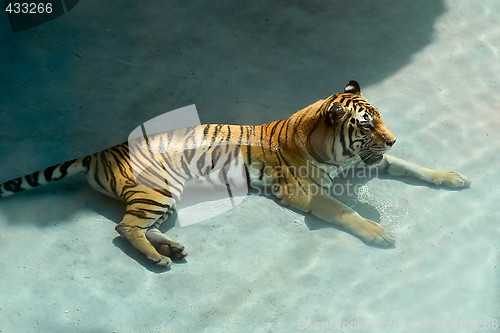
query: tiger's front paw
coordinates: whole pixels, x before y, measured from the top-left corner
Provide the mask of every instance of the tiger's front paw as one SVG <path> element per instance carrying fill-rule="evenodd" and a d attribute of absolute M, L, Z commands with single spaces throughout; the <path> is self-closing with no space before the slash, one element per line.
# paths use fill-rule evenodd
<path fill-rule="evenodd" d="M 364 220 L 356 225 L 352 230 L 354 234 L 366 243 L 380 247 L 388 248 L 389 247 L 394 247 L 395 239 L 389 234 L 387 230 L 375 222 L 368 219 L 364 219 Z"/>
<path fill-rule="evenodd" d="M 435 171 L 432 176 L 432 180 L 435 185 L 440 185 L 455 188 L 464 188 L 469 186 L 471 182 L 467 177 L 462 174 L 458 172 L 448 171 Z"/>

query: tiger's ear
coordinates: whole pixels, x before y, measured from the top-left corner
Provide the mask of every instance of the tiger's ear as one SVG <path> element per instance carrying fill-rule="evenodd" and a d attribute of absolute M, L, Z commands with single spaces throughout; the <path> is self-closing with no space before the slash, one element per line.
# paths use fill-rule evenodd
<path fill-rule="evenodd" d="M 342 118 L 345 113 L 345 111 L 344 107 L 341 103 L 337 102 L 333 103 L 332 103 L 328 109 L 328 115 L 331 125 L 335 124 L 338 120 Z"/>
<path fill-rule="evenodd" d="M 344 93 L 350 93 L 358 96 L 362 96 L 362 92 L 360 86 L 358 82 L 354 80 L 350 80 L 352 81 L 349 81 L 344 90 Z"/>

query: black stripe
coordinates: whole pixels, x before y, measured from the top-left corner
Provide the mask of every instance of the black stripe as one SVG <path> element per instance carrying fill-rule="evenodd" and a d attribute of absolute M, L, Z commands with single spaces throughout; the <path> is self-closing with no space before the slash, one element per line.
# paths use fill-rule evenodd
<path fill-rule="evenodd" d="M 249 166 L 252 162 L 252 158 L 251 153 L 252 146 L 250 140 L 250 131 L 247 127 L 246 130 L 246 143 L 245 143 L 247 147 L 247 162 Z M 253 128 L 252 126 L 252 134 L 253 132 L 254 126 Z M 243 127 L 242 128 L 243 130 Z"/>
<path fill-rule="evenodd" d="M 167 179 L 170 178 L 179 183 L 180 183 L 191 177 L 190 173 L 184 174 L 174 165 L 172 164 L 170 160 L 167 159 L 168 156 L 165 153 L 162 157 L 163 162 L 166 166 L 166 167 L 162 164 L 161 163 L 161 167 L 165 174 Z M 182 165 L 182 157 L 184 156 L 181 156 L 181 167 Z"/>
<path fill-rule="evenodd" d="M 100 162 L 102 163 L 103 167 L 103 173 L 106 179 L 106 182 L 108 182 L 110 178 L 109 179 L 109 174 L 112 172 L 108 172 L 108 171 L 110 167 L 110 163 L 107 159 L 106 157 L 106 153 L 105 151 L 101 153 L 99 157 L 100 157 Z"/>
<path fill-rule="evenodd" d="M 205 162 L 207 151 L 203 152 L 199 159 L 197 160 L 196 165 L 198 170 L 202 171 L 204 164 L 205 166 Z"/>
<path fill-rule="evenodd" d="M 274 134 L 277 128 L 280 123 L 281 122 L 275 122 L 272 126 L 271 132 L 269 137 L 271 145 L 272 145 L 273 137 L 274 139 Z"/>
<path fill-rule="evenodd" d="M 174 131 L 172 130 L 165 132 L 165 135 L 167 139 L 167 144 L 166 142 L 167 147 L 171 144 L 173 137 Z M 187 132 L 186 133 L 187 135 Z"/>
<path fill-rule="evenodd" d="M 260 146 L 262 151 L 262 155 L 264 158 L 266 150 L 264 148 L 264 131 L 266 130 L 267 124 L 263 124 L 265 125 L 262 125 L 261 129 L 260 142 Z"/>
<path fill-rule="evenodd" d="M 111 173 L 111 177 L 109 182 L 111 190 L 116 197 L 118 194 L 118 190 L 116 178 L 114 173 Z"/>
<path fill-rule="evenodd" d="M 174 194 L 165 188 L 161 189 L 154 189 L 154 191 L 161 194 L 166 197 L 171 198 L 176 201 L 180 200 L 179 199 L 179 197 L 172 195 Z M 173 187 L 172 185 L 171 187 Z"/>
<path fill-rule="evenodd" d="M 244 130 L 243 131 L 243 126 L 240 126 L 240 131 L 239 138 L 234 151 L 234 158 L 238 159 L 238 155 L 240 154 L 243 138 L 243 134 Z M 243 157 L 242 155 L 241 157 Z"/>
<path fill-rule="evenodd" d="M 55 170 L 57 167 L 57 165 L 56 165 L 49 167 L 43 171 L 44 173 L 45 178 L 47 182 L 53 181 L 52 180 L 52 175 Z"/>
<path fill-rule="evenodd" d="M 99 164 L 100 164 L 98 159 L 96 158 L 98 157 L 97 155 L 95 160 L 94 158 L 94 176 L 93 178 L 97 185 L 102 188 L 102 189 L 107 190 L 104 186 L 99 178 L 100 178 L 99 172 L 100 172 Z M 102 154 L 102 153 L 103 152 L 99 153 Z"/>
<path fill-rule="evenodd" d="M 122 189 L 121 196 L 124 200 L 126 202 L 133 196 L 136 194 L 140 193 L 144 195 L 145 191 L 139 190 L 135 190 L 133 189 L 137 187 L 134 185 L 124 185 Z"/>
<path fill-rule="evenodd" d="M 211 148 L 215 142 L 217 138 L 219 132 L 221 128 L 221 125 L 219 124 L 218 123 L 215 127 L 214 132 L 211 139 L 209 146 L 209 148 Z"/>
<path fill-rule="evenodd" d="M 61 175 L 59 178 L 53 180 L 58 180 L 63 178 L 67 175 L 67 171 L 69 167 L 73 165 L 76 161 L 76 159 L 73 159 L 73 160 L 66 162 L 65 162 L 60 165 L 60 169 Z"/>
<path fill-rule="evenodd" d="M 236 159 L 236 165 L 238 165 L 238 161 L 240 160 L 239 156 L 240 156 L 241 149 L 241 145 L 236 145 L 233 152 L 231 153 L 234 155 L 234 159 Z M 231 162 L 231 154 L 230 154 L 227 162 L 225 163 L 228 164 Z M 242 158 L 242 153 L 241 156 Z"/>
<path fill-rule="evenodd" d="M 222 155 L 222 153 L 220 147 L 217 147 L 212 150 L 211 159 L 212 164 L 211 167 L 212 171 L 214 169 L 220 159 L 220 158 Z"/>
<path fill-rule="evenodd" d="M 166 211 L 160 210 L 154 210 L 150 209 L 140 208 L 140 211 L 142 211 L 157 215 L 164 215 L 162 214 Z"/>
<path fill-rule="evenodd" d="M 190 164 L 192 160 L 195 155 L 195 147 L 197 146 L 195 136 L 195 132 L 194 130 L 191 134 L 184 139 L 184 150 L 183 148 L 184 155 L 187 159 L 187 162 Z M 190 142 L 192 142 L 192 145 L 189 145 Z"/>
<path fill-rule="evenodd" d="M 345 128 L 345 121 L 340 128 L 340 134 L 339 132 L 340 141 L 342 146 L 343 152 L 342 152 L 344 156 L 349 156 L 350 154 L 350 153 L 347 149 L 345 139 L 344 126 Z"/>
<path fill-rule="evenodd" d="M 187 157 L 186 158 L 184 154 L 181 158 L 180 163 L 181 163 L 181 167 L 187 177 L 185 178 L 192 178 L 192 175 L 188 165 L 185 160 Z"/>
<path fill-rule="evenodd" d="M 189 148 L 191 149 L 188 149 L 184 151 L 184 156 L 185 154 L 188 163 L 190 164 L 195 155 L 195 149 L 193 148 Z"/>
<path fill-rule="evenodd" d="M 33 187 L 40 185 L 38 181 L 39 175 L 39 171 L 38 171 L 26 176 L 25 177 L 25 178 L 29 185 Z"/>
<path fill-rule="evenodd" d="M 43 171 L 44 173 L 45 178 L 47 182 L 59 180 L 63 178 L 67 175 L 67 170 L 76 160 L 77 159 L 73 159 L 73 160 L 59 164 L 49 167 Z M 52 178 L 54 172 L 58 167 L 61 174 L 59 177 Z"/>
<path fill-rule="evenodd" d="M 263 181 L 262 180 L 264 176 L 264 172 L 265 166 L 264 164 L 260 170 L 259 169 L 259 174 L 258 179 L 259 181 Z"/>
<path fill-rule="evenodd" d="M 348 124 L 348 132 L 349 146 L 352 150 L 354 141 L 352 140 L 353 136 L 353 133 L 355 129 L 353 125 L 352 124 Z"/>
<path fill-rule="evenodd" d="M 282 152 L 276 151 L 276 155 L 279 161 L 280 159 L 281 163 L 281 167 L 283 168 L 283 164 L 286 166 L 287 170 L 287 174 L 292 174 L 292 176 L 299 185 L 300 187 L 304 192 L 304 193 L 308 193 L 307 192 L 301 183 L 299 178 L 294 174 L 291 173 L 289 167 L 290 164 L 289 164 L 281 153 Z M 283 177 L 285 182 L 285 183 L 289 183 L 285 177 Z"/>
<path fill-rule="evenodd" d="M 306 148 L 308 152 L 313 158 L 322 163 L 324 163 L 326 162 L 316 151 L 312 145 L 310 139 L 311 141 L 311 133 L 317 128 L 320 123 L 324 121 L 324 118 L 319 118 L 314 125 L 309 133 L 307 137 L 308 137 L 306 144 Z"/>
<path fill-rule="evenodd" d="M 285 123 L 286 123 L 286 128 L 284 137 L 287 138 L 289 138 L 289 131 L 290 125 L 290 121 L 287 119 Z"/>
<path fill-rule="evenodd" d="M 247 184 L 248 189 L 250 189 L 252 184 L 251 185 L 251 180 L 249 171 L 247 165 L 244 165 L 245 174 L 246 178 Z"/>
<path fill-rule="evenodd" d="M 206 124 L 204 129 L 203 130 L 203 140 L 206 140 L 206 138 L 211 128 L 211 124 Z"/>
<path fill-rule="evenodd" d="M 22 191 L 26 190 L 25 189 L 21 187 L 22 182 L 22 178 L 18 178 L 11 180 L 3 184 L 4 189 L 7 191 L 15 193 Z"/>
<path fill-rule="evenodd" d="M 132 215 L 142 219 L 147 219 L 147 214 L 145 214 L 145 212 L 137 210 L 127 210 L 125 213 L 125 215 Z"/>
<path fill-rule="evenodd" d="M 227 125 L 228 133 L 228 134 L 225 141 L 226 145 L 226 149 L 225 151 L 226 153 L 229 149 L 230 144 L 229 144 L 231 141 L 231 129 L 229 125 Z M 240 137 L 240 142 L 241 140 L 241 135 Z"/>
<path fill-rule="evenodd" d="M 252 152 L 251 154 L 252 147 L 253 146 L 249 145 L 247 147 L 247 161 L 246 163 L 250 166 L 252 163 Z"/>
<path fill-rule="evenodd" d="M 129 173 L 126 171 L 131 169 L 128 153 L 127 155 L 123 154 L 121 150 L 117 149 L 112 149 L 110 153 L 119 169 L 121 175 L 125 178 L 130 180 Z"/>
<path fill-rule="evenodd" d="M 127 161 L 123 159 L 116 155 L 117 154 L 115 150 L 110 150 L 109 153 L 114 160 L 115 164 L 118 168 L 121 175 L 124 179 L 130 180 L 130 178 L 125 170 L 125 168 L 122 163 L 122 161 L 126 162 Z M 117 182 L 116 177 L 117 176 L 115 172 L 110 172 L 109 184 L 112 191 L 115 196 L 118 196 L 118 191 L 119 191 Z"/>
<path fill-rule="evenodd" d="M 242 126 L 240 126 L 240 132 L 239 136 L 238 145 L 242 146 L 241 145 L 243 141 L 244 129 L 244 127 Z"/>
<path fill-rule="evenodd" d="M 293 137 L 301 126 L 302 121 L 306 118 L 307 114 L 307 112 L 303 112 L 298 119 L 294 122 L 293 127 L 292 137 Z"/>
<path fill-rule="evenodd" d="M 133 199 L 127 202 L 128 205 L 139 204 L 144 204 L 152 206 L 160 207 L 169 209 L 170 207 L 170 205 L 161 203 L 150 199 L 144 198 L 136 198 L 138 199 Z"/>

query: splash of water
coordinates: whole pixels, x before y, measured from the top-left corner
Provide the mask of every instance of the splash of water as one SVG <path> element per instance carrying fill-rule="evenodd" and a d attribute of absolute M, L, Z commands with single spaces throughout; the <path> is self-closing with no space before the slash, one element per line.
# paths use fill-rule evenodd
<path fill-rule="evenodd" d="M 389 230 L 394 230 L 401 226 L 401 222 L 405 220 L 408 216 L 407 202 L 404 198 L 396 197 L 388 195 L 382 191 L 377 191 L 367 185 L 363 185 L 358 188 L 357 194 L 359 202 L 365 203 L 375 208 L 380 215 L 381 220 L 381 224 Z"/>

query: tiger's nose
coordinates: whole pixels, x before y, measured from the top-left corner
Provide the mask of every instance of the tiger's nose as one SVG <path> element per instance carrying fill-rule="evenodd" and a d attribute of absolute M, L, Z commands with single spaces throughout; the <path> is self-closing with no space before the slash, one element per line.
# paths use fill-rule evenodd
<path fill-rule="evenodd" d="M 386 145 L 389 147 L 391 147 L 395 144 L 396 140 L 397 139 L 391 139 L 393 140 L 388 140 L 386 141 Z"/>

